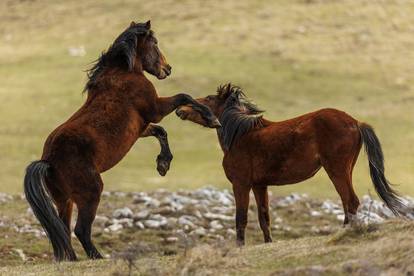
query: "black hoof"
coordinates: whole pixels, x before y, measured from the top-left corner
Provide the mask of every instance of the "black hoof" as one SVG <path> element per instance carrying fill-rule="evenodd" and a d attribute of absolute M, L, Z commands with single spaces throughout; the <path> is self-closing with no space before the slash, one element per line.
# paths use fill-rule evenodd
<path fill-rule="evenodd" d="M 236 245 L 239 247 L 243 247 L 245 245 L 245 241 L 243 240 L 236 240 Z"/>
<path fill-rule="evenodd" d="M 272 243 L 272 238 L 268 237 L 270 238 L 265 238 L 264 242 L 267 243 Z"/>
<path fill-rule="evenodd" d="M 170 167 L 170 162 L 171 164 L 172 157 L 167 156 L 167 157 L 160 155 L 158 155 L 157 160 L 157 170 L 161 176 L 165 176 L 167 173 Z"/>
<path fill-rule="evenodd" d="M 177 109 L 175 112 L 178 117 L 183 120 L 186 120 L 187 116 L 185 112 L 180 109 Z"/>

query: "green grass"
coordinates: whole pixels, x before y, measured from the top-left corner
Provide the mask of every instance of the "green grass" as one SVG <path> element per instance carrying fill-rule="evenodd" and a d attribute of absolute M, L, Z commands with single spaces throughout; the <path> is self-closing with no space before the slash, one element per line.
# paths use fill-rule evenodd
<path fill-rule="evenodd" d="M 160 95 L 170 95 L 184 91 L 196 96 L 212 93 L 219 84 L 230 81 L 243 87 L 248 95 L 267 111 L 266 117 L 275 120 L 282 120 L 324 107 L 339 108 L 375 127 L 382 142 L 386 157 L 387 172 L 391 181 L 401 185 L 397 188 L 405 194 L 414 195 L 413 181 L 414 149 L 411 145 L 414 140 L 414 108 L 412 67 L 414 38 L 412 33 L 414 5 L 408 2 L 330 1 L 281 0 L 277 1 L 158 1 L 3 1 L 0 5 L 0 142 L 0 191 L 16 193 L 21 191 L 24 168 L 32 160 L 39 159 L 46 136 L 58 125 L 67 119 L 86 100 L 81 91 L 86 79 L 84 70 L 132 20 L 142 21 L 151 19 L 162 48 L 173 67 L 173 75 L 164 81 L 152 80 Z M 211 185 L 231 188 L 221 169 L 221 154 L 214 131 L 178 119 L 172 114 L 160 123 L 168 132 L 174 158 L 171 169 L 165 178 L 159 177 L 155 169 L 155 158 L 159 151 L 158 142 L 152 138 L 140 139 L 123 161 L 103 176 L 107 190 L 150 190 L 161 187 L 170 189 L 189 188 Z M 333 186 L 324 172 L 300 185 L 273 188 L 276 194 L 284 194 L 294 191 L 325 197 L 336 196 Z M 354 176 L 355 187 L 359 194 L 372 190 L 365 156 L 361 154 Z M 68 47 L 83 45 L 88 53 L 83 57 L 68 56 Z"/>

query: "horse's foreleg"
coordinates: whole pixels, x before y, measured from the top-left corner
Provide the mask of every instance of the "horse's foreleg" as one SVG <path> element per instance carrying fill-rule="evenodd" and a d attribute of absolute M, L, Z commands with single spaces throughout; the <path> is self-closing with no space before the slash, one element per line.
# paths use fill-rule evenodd
<path fill-rule="evenodd" d="M 237 184 L 233 184 L 233 191 L 235 199 L 236 205 L 236 240 L 238 246 L 243 246 L 245 243 L 245 229 L 247 225 L 248 217 L 249 198 L 249 194 L 251 187 Z"/>
<path fill-rule="evenodd" d="M 144 131 L 141 135 L 141 137 L 146 137 L 153 136 L 157 138 L 159 142 L 161 147 L 161 151 L 156 160 L 157 162 L 157 170 L 161 176 L 165 176 L 170 167 L 171 160 L 173 159 L 173 156 L 170 150 L 167 135 L 167 133 L 163 127 L 157 125 L 151 124 L 144 130 Z"/>
<path fill-rule="evenodd" d="M 262 186 L 260 187 L 253 187 L 253 190 L 256 201 L 258 213 L 259 223 L 261 228 L 263 232 L 264 238 L 265 243 L 272 242 L 272 240 L 270 232 L 270 221 L 269 210 L 268 197 L 267 186 Z"/>
<path fill-rule="evenodd" d="M 213 128 L 217 128 L 221 126 L 217 118 L 208 107 L 199 103 L 189 95 L 181 93 L 170 97 L 159 97 L 157 100 L 157 107 L 159 119 L 160 121 L 164 117 L 172 112 L 176 109 L 181 106 L 187 105 L 191 105 L 193 109 L 197 111 L 208 124 L 209 127 Z"/>

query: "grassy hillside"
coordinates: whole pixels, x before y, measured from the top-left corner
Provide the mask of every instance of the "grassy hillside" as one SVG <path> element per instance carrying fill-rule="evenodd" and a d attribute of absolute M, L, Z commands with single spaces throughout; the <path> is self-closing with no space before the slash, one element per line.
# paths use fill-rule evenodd
<path fill-rule="evenodd" d="M 75 111 L 86 98 L 80 93 L 86 80 L 84 71 L 127 25 L 131 20 L 142 21 L 151 19 L 162 48 L 173 68 L 173 76 L 163 81 L 152 79 L 161 96 L 184 91 L 196 96 L 212 93 L 218 84 L 230 81 L 243 87 L 248 95 L 267 111 L 266 117 L 277 121 L 325 107 L 335 107 L 346 111 L 358 119 L 372 124 L 376 129 L 384 147 L 387 171 L 392 182 L 402 184 L 398 188 L 404 193 L 414 195 L 414 149 L 411 145 L 414 141 L 414 68 L 413 3 L 409 1 L 328 1 L 320 0 L 238 1 L 234 0 L 222 1 L 134 1 L 126 0 L 104 1 L 24 1 L 4 0 L 0 5 L 0 191 L 20 193 L 24 167 L 32 160 L 39 158 L 44 140 L 51 131 Z M 161 123 L 169 133 L 171 147 L 175 157 L 170 171 L 165 178 L 158 177 L 155 168 L 155 158 L 160 149 L 154 138 L 141 139 L 119 165 L 104 175 L 107 190 L 147 190 L 163 187 L 170 189 L 199 187 L 207 184 L 224 187 L 228 185 L 221 168 L 221 155 L 214 132 L 180 120 L 173 114 Z M 324 172 L 300 185 L 273 189 L 279 194 L 294 191 L 305 192 L 318 196 L 332 196 L 336 193 Z M 361 155 L 354 176 L 355 186 L 360 194 L 371 188 L 365 157 Z M 86 52 L 84 56 L 70 56 L 68 48 L 83 46 Z"/>
<path fill-rule="evenodd" d="M 132 263 L 131 275 L 278 275 L 379 275 L 382 271 L 388 275 L 405 275 L 413 272 L 413 239 L 414 229 L 412 224 L 396 221 L 392 221 L 378 228 L 374 227 L 344 230 L 333 235 L 285 240 L 279 240 L 271 244 L 256 245 L 240 249 L 225 243 L 214 246 L 203 245 L 195 247 L 177 255 L 168 257 L 150 256 L 141 257 Z M 74 264 L 70 263 L 30 265 L 0 268 L 0 274 L 20 275 L 129 275 L 128 262 L 121 260 L 116 261 L 112 260 L 94 261 L 82 261 Z"/>

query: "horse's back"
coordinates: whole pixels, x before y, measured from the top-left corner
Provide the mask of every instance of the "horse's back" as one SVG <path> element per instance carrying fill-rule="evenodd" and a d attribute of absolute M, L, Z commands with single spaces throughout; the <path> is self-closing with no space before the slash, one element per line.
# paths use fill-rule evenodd
<path fill-rule="evenodd" d="M 344 112 L 334 109 L 323 109 L 279 122 L 264 121 L 263 127 L 252 130 L 235 142 L 230 151 L 226 153 L 223 162 L 228 178 L 235 178 L 246 179 L 250 182 L 257 183 L 267 183 L 267 185 L 281 185 L 299 182 L 311 177 L 317 172 L 322 164 L 322 160 L 328 159 L 339 152 L 354 152 L 360 144 L 358 121 Z"/>

